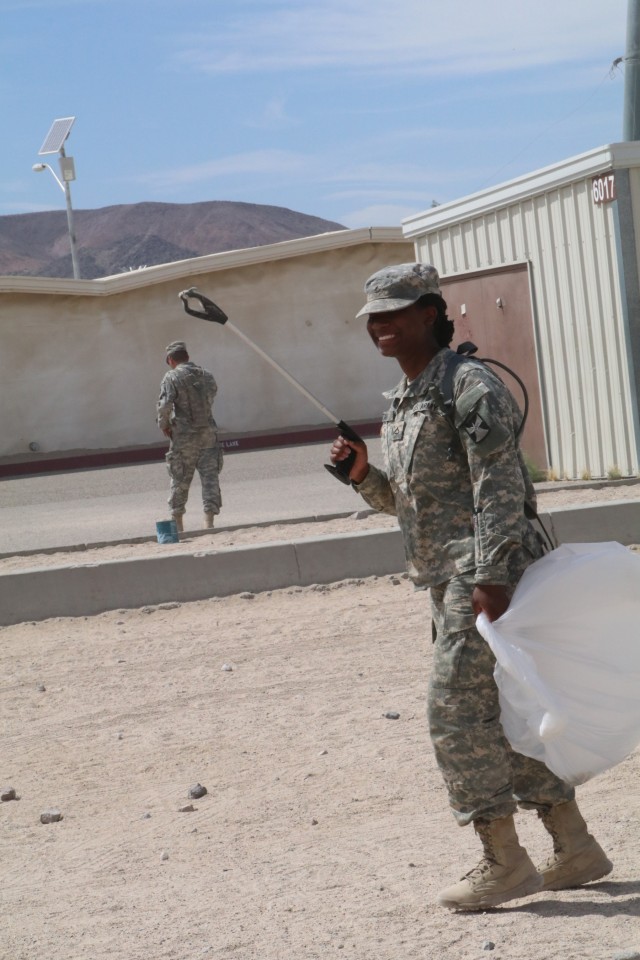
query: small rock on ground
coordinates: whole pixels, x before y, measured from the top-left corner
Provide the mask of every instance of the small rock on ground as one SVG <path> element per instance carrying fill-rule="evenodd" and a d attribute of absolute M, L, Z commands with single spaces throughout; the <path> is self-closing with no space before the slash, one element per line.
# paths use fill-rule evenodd
<path fill-rule="evenodd" d="M 42 824 L 48 824 L 58 822 L 63 819 L 63 815 L 60 810 L 56 809 L 48 809 L 50 810 L 43 811 L 40 816 L 40 820 Z"/>
<path fill-rule="evenodd" d="M 198 783 L 191 786 L 188 791 L 188 797 L 191 799 L 198 799 L 202 797 L 207 794 L 207 788 L 202 785 Z"/>

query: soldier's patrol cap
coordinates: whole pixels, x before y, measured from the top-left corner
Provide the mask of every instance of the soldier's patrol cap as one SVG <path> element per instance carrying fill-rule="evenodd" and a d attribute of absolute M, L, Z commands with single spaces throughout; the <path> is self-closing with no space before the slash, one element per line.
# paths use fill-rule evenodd
<path fill-rule="evenodd" d="M 405 263 L 383 267 L 366 280 L 364 289 L 367 299 L 365 306 L 357 313 L 357 318 L 367 315 L 398 310 L 411 305 L 426 294 L 436 294 L 441 296 L 438 271 L 433 266 L 423 263 Z"/>
<path fill-rule="evenodd" d="M 167 356 L 170 356 L 175 353 L 183 351 L 188 353 L 186 343 L 183 341 L 175 341 L 169 344 L 168 344 L 165 351 Z"/>

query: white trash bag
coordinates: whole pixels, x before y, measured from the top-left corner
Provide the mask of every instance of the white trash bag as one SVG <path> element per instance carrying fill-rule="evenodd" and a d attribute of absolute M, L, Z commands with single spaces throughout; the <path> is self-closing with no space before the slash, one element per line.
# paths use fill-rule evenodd
<path fill-rule="evenodd" d="M 529 566 L 519 583 L 507 612 L 492 624 L 483 613 L 477 618 L 477 628 L 496 656 L 495 677 L 500 696 L 501 720 L 508 741 L 516 751 L 540 761 L 568 784 L 580 784 L 625 759 L 640 743 L 640 556 L 616 542 L 563 545 Z"/>

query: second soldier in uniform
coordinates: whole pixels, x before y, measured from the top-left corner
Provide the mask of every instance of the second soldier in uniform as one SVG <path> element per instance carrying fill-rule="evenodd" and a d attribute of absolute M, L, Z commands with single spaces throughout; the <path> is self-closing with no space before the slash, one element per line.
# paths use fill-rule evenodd
<path fill-rule="evenodd" d="M 216 381 L 210 372 L 190 361 L 184 341 L 175 341 L 166 347 L 166 363 L 171 367 L 162 380 L 157 407 L 157 422 L 160 429 L 171 440 L 166 459 L 170 480 L 169 507 L 180 532 L 184 529 L 184 516 L 191 483 L 196 469 L 199 474 L 202 488 L 203 524 L 205 528 L 213 528 L 215 516 L 219 513 L 222 504 L 219 480 L 223 460 L 222 449 L 218 441 L 217 426 L 212 413 L 212 407 L 217 391 Z"/>

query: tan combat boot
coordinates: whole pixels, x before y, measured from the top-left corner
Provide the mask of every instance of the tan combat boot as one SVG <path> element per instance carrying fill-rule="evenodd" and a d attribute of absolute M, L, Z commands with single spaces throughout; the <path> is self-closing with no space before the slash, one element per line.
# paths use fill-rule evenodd
<path fill-rule="evenodd" d="M 214 527 L 214 514 L 210 512 L 204 512 L 204 529 L 210 529 Z"/>
<path fill-rule="evenodd" d="M 524 897 L 537 892 L 542 888 L 542 880 L 526 851 L 519 843 L 512 815 L 491 821 L 481 820 L 474 821 L 474 828 L 483 845 L 484 855 L 479 864 L 463 877 L 461 881 L 442 891 L 438 898 L 438 903 L 451 909 L 472 911 L 487 909 L 513 899 Z"/>
<path fill-rule="evenodd" d="M 575 800 L 546 808 L 537 812 L 545 828 L 552 837 L 554 853 L 538 869 L 543 881 L 543 890 L 557 890 L 574 887 L 602 878 L 612 871 L 613 866 L 600 846 L 592 835 L 588 833 L 587 826 L 578 808 Z"/>
<path fill-rule="evenodd" d="M 183 532 L 184 527 L 183 526 L 183 515 L 172 515 L 172 519 L 176 522 L 176 527 L 178 532 Z"/>

